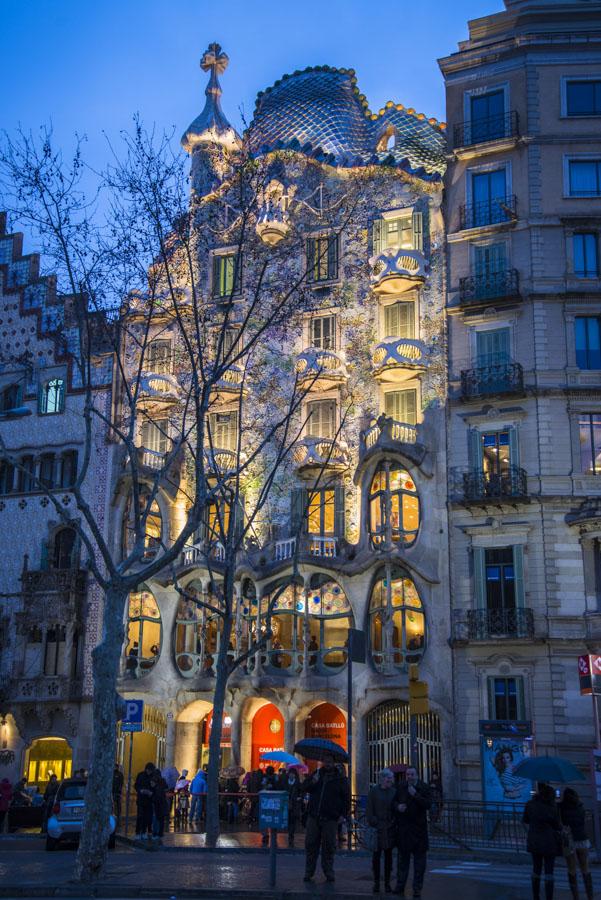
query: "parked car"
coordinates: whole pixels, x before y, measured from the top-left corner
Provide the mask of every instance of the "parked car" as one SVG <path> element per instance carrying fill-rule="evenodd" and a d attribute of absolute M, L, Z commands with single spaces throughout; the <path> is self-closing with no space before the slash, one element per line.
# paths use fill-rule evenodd
<path fill-rule="evenodd" d="M 62 781 L 58 789 L 47 823 L 46 850 L 55 850 L 60 843 L 72 842 L 78 843 L 84 814 L 86 782 L 85 780 L 69 778 Z M 110 833 L 108 846 L 111 850 L 115 845 L 116 817 L 110 814 Z"/>

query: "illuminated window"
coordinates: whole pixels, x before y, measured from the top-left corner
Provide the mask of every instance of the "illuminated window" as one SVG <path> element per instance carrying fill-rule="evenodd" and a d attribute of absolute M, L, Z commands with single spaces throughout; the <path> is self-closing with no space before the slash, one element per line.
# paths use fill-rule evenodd
<path fill-rule="evenodd" d="M 209 542 L 218 541 L 223 543 L 227 540 L 230 517 L 230 506 L 225 500 L 218 503 L 212 502 L 208 505 L 206 517 L 206 537 Z"/>
<path fill-rule="evenodd" d="M 399 465 L 386 460 L 378 466 L 371 483 L 369 495 L 369 529 L 373 548 L 391 546 L 396 543 L 412 544 L 416 538 L 420 521 L 420 509 L 416 486 L 410 474 Z"/>
<path fill-rule="evenodd" d="M 39 414 L 53 414 L 62 412 L 64 410 L 65 396 L 65 381 L 61 378 L 54 378 L 45 383 L 40 387 L 39 400 Z"/>
<path fill-rule="evenodd" d="M 216 450 L 228 450 L 233 452 L 237 451 L 239 430 L 238 425 L 238 413 L 236 410 L 220 413 L 211 413 L 209 417 L 210 446 Z"/>
<path fill-rule="evenodd" d="M 217 609 L 218 601 L 214 594 L 203 596 L 201 583 L 193 582 L 185 588 L 185 596 L 180 597 L 176 614 L 174 647 L 176 665 L 180 673 L 188 678 L 199 675 L 214 676 L 222 625 L 222 621 L 218 613 L 212 612 L 198 600 L 202 599 Z"/>
<path fill-rule="evenodd" d="M 329 674 L 346 666 L 348 630 L 353 627 L 353 617 L 349 601 L 339 584 L 328 576 L 315 573 L 311 578 L 306 598 L 302 586 L 297 584 L 273 585 L 261 600 L 260 617 L 256 596 L 244 597 L 242 612 L 248 633 L 246 644 L 254 640 L 257 632 L 257 622 L 263 631 L 270 603 L 272 603 L 272 637 L 263 656 L 263 666 L 288 674 L 299 674 L 304 666 L 320 674 Z M 255 662 L 250 660 L 249 671 L 254 668 Z"/>
<path fill-rule="evenodd" d="M 392 673 L 396 669 L 405 669 L 408 663 L 418 662 L 424 651 L 425 643 L 425 619 L 421 601 L 413 581 L 405 570 L 397 566 L 387 566 L 379 570 L 371 594 L 369 615 L 370 621 L 370 636 L 372 661 L 379 671 Z"/>
<path fill-rule="evenodd" d="M 327 439 L 334 439 L 336 435 L 336 400 L 319 400 L 307 404 L 307 434 L 310 436 L 319 437 Z"/>
<path fill-rule="evenodd" d="M 146 351 L 145 370 L 157 374 L 171 374 L 172 370 L 172 352 L 171 341 L 167 340 L 154 340 L 148 344 Z"/>
<path fill-rule="evenodd" d="M 233 252 L 225 254 L 217 254 L 213 256 L 212 277 L 212 296 L 215 298 L 226 298 L 240 293 L 242 288 L 242 261 L 241 254 Z"/>
<path fill-rule="evenodd" d="M 309 492 L 308 498 L 307 521 L 307 530 L 309 534 L 313 534 L 324 535 L 333 534 L 335 529 L 335 491 L 332 489 Z"/>
<path fill-rule="evenodd" d="M 161 419 L 154 421 L 146 420 L 142 423 L 141 430 L 141 443 L 143 448 L 157 454 L 166 454 L 168 450 L 169 436 L 169 421 L 166 419 Z"/>
<path fill-rule="evenodd" d="M 140 678 L 154 667 L 160 656 L 162 635 L 162 628 L 160 612 L 154 595 L 143 585 L 139 591 L 133 592 L 129 594 L 127 635 L 125 649 L 125 675 L 130 678 Z"/>
<path fill-rule="evenodd" d="M 385 218 L 378 219 L 373 224 L 372 238 L 374 255 L 377 255 L 388 249 L 396 250 L 407 249 L 423 250 L 423 217 L 421 212 L 415 212 L 411 209 L 401 210 L 396 214 L 387 214 Z"/>
<path fill-rule="evenodd" d="M 415 338 L 415 302 L 398 301 L 384 306 L 384 338 L 400 338 L 411 339 Z"/>

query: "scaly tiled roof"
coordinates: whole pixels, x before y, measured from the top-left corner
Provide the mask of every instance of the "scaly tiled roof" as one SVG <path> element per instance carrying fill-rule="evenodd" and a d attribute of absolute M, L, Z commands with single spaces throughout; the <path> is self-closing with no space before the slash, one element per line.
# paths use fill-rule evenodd
<path fill-rule="evenodd" d="M 279 149 L 293 149 L 332 165 L 347 167 L 370 164 L 395 166 L 428 180 L 439 180 L 445 169 L 445 148 L 444 125 L 400 105 L 390 103 L 377 114 L 370 113 L 365 97 L 358 91 L 354 70 L 321 66 L 306 69 L 284 77 L 258 96 L 253 120 L 247 133 L 253 153 L 260 154 Z M 394 147 L 378 150 L 381 140 L 394 134 Z"/>

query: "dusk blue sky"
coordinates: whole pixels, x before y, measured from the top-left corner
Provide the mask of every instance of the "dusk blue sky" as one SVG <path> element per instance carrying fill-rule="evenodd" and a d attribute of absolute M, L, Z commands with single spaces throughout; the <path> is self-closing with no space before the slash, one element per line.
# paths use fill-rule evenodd
<path fill-rule="evenodd" d="M 26 130 L 52 121 L 56 143 L 69 150 L 74 132 L 88 136 L 87 157 L 96 166 L 102 166 L 108 155 L 102 132 L 114 137 L 121 128 L 130 128 L 133 113 L 139 112 L 144 123 L 176 128 L 178 137 L 203 107 L 206 76 L 199 70 L 199 60 L 208 43 L 216 39 L 230 56 L 230 65 L 223 78 L 223 106 L 232 124 L 241 128 L 241 109 L 250 121 L 256 94 L 284 74 L 306 66 L 324 64 L 355 68 L 360 88 L 375 112 L 389 99 L 444 120 L 444 93 L 436 58 L 457 49 L 457 41 L 467 37 L 467 20 L 503 9 L 501 0 L 421 0 L 417 3 L 397 2 L 378 4 L 370 0 L 306 0 L 302 3 L 257 0 L 253 2 L 202 0 L 1 0 L 0 62 L 3 84 L 1 127 L 12 133 L 19 121 Z"/>

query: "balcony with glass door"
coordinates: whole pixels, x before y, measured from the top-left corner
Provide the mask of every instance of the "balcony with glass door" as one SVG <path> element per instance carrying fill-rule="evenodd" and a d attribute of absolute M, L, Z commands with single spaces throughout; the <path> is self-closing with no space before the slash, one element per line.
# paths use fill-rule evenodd
<path fill-rule="evenodd" d="M 427 276 L 428 264 L 423 252 L 423 214 L 410 208 L 384 214 L 374 222 L 372 230 L 373 254 L 370 260 L 372 290 L 379 295 L 397 295 L 424 284 Z"/>
<path fill-rule="evenodd" d="M 517 500 L 525 501 L 528 497 L 527 476 L 526 472 L 516 464 L 517 460 L 516 433 L 515 427 L 503 430 L 479 433 L 474 431 L 471 436 L 473 443 L 471 454 L 477 466 L 463 475 L 463 500 L 470 502 L 485 503 L 489 501 L 499 502 Z"/>
<path fill-rule="evenodd" d="M 407 301 L 399 300 L 385 305 L 381 309 L 381 321 L 380 330 L 385 336 L 372 348 L 372 370 L 375 378 L 382 383 L 398 383 L 412 378 L 426 370 L 428 362 L 428 354 L 424 342 L 415 337 L 416 331 L 415 326 L 416 304 L 414 300 Z"/>
<path fill-rule="evenodd" d="M 470 116 L 469 120 L 456 124 L 453 130 L 453 145 L 455 149 L 467 148 L 483 144 L 503 142 L 516 139 L 519 135 L 519 118 L 516 110 L 506 111 L 505 106 L 505 92 L 501 89 L 470 97 Z"/>
<path fill-rule="evenodd" d="M 461 230 L 508 224 L 517 221 L 517 201 L 515 195 L 510 194 L 507 189 L 507 175 L 505 167 L 493 171 L 471 174 L 471 202 L 460 207 L 460 226 Z"/>
<path fill-rule="evenodd" d="M 306 407 L 306 432 L 304 437 L 297 441 L 293 453 L 293 460 L 298 470 L 305 470 L 313 468 L 336 470 L 347 468 L 349 461 L 349 452 L 347 444 L 338 433 L 336 400 L 319 400 L 308 403 Z"/>
<path fill-rule="evenodd" d="M 510 333 L 508 328 L 483 330 L 476 332 L 476 366 L 461 372 L 461 396 L 463 400 L 478 399 L 483 397 L 523 393 L 523 372 L 521 364 L 512 362 L 510 356 Z"/>

